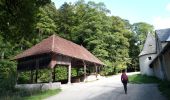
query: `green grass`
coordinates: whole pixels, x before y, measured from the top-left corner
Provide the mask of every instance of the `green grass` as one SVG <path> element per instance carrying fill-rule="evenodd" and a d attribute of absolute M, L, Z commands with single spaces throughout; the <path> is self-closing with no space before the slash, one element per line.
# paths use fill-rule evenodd
<path fill-rule="evenodd" d="M 146 83 L 158 83 L 162 81 L 160 80 L 155 77 L 148 76 L 139 74 L 134 74 L 136 75 L 130 75 L 128 76 L 130 84 L 131 83 L 141 84 Z"/>
<path fill-rule="evenodd" d="M 168 100 L 170 100 L 170 82 L 168 81 L 163 81 L 159 79 L 158 79 L 155 77 L 146 76 L 146 75 L 137 74 L 135 75 L 131 75 L 127 76 L 129 77 L 129 82 L 132 83 L 140 84 L 144 83 L 148 84 L 149 83 L 157 83 L 158 85 L 158 87 L 162 94 L 167 97 Z"/>
<path fill-rule="evenodd" d="M 58 94 L 61 90 L 62 89 L 56 89 L 54 90 L 48 90 L 42 91 L 38 90 L 40 91 L 35 91 L 21 90 L 16 90 L 12 92 L 12 91 L 2 93 L 0 97 L 0 100 L 41 100 L 51 96 L 54 95 Z"/>
<path fill-rule="evenodd" d="M 23 100 L 41 100 L 48 97 L 52 96 L 60 92 L 62 90 L 58 89 L 54 89 L 56 90 L 50 90 L 42 91 L 34 95 L 26 97 L 23 97 Z"/>
<path fill-rule="evenodd" d="M 160 91 L 161 91 L 163 95 L 165 95 L 168 99 L 169 100 L 170 100 L 170 82 L 168 81 L 164 81 L 160 82 L 158 86 Z"/>

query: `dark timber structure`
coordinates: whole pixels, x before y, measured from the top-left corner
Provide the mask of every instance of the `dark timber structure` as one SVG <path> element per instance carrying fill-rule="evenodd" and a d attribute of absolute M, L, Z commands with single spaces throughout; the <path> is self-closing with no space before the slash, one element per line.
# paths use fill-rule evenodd
<path fill-rule="evenodd" d="M 31 80 L 33 83 L 33 71 L 35 71 L 35 75 L 36 75 L 35 79 L 34 79 L 37 84 L 37 79 L 38 71 L 39 69 L 50 68 L 51 72 L 49 74 L 50 78 L 50 82 L 56 81 L 55 80 L 55 66 L 58 65 L 63 65 L 68 67 L 68 83 L 71 83 L 71 68 L 72 66 L 77 67 L 84 67 L 84 76 L 86 79 L 86 67 L 89 66 L 94 66 L 94 67 L 96 71 L 96 75 L 97 75 L 98 67 L 104 65 L 100 60 L 93 55 L 87 50 L 82 46 L 80 46 L 72 42 L 55 35 L 53 35 L 39 43 L 27 50 L 22 53 L 17 55 L 14 59 L 18 61 L 17 70 L 18 72 L 25 71 L 31 71 Z"/>

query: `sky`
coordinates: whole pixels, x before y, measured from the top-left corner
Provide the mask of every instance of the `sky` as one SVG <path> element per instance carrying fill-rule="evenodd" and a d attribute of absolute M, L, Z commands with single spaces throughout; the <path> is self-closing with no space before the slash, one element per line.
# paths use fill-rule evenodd
<path fill-rule="evenodd" d="M 125 19 L 129 20 L 131 24 L 139 22 L 145 22 L 150 24 L 154 26 L 155 29 L 159 29 L 170 28 L 170 0 L 85 0 L 86 2 L 91 1 L 93 1 L 97 3 L 102 2 L 107 6 L 105 7 L 111 11 L 111 15 L 116 16 L 118 16 L 124 19 Z M 74 3 L 78 0 L 52 0 L 55 4 L 56 8 L 58 8 L 65 2 L 69 2 Z"/>

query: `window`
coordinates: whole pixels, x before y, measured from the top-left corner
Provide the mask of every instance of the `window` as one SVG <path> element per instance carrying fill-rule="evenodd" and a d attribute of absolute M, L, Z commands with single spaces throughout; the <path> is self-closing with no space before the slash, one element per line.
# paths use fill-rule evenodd
<path fill-rule="evenodd" d="M 152 58 L 150 57 L 147 58 L 150 60 L 152 60 Z"/>

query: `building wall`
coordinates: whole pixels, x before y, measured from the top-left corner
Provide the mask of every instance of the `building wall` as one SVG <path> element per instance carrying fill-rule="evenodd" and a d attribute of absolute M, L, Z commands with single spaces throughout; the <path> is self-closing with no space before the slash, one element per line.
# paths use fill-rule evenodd
<path fill-rule="evenodd" d="M 163 44 L 161 44 L 161 42 L 157 36 L 156 34 L 156 50 L 158 55 L 162 49 Z"/>
<path fill-rule="evenodd" d="M 168 51 L 163 54 L 164 59 L 164 63 L 165 73 L 168 80 L 170 80 L 170 51 Z"/>
<path fill-rule="evenodd" d="M 163 49 L 167 44 L 167 42 L 162 42 L 161 44 Z"/>
<path fill-rule="evenodd" d="M 151 54 L 147 55 L 144 55 L 139 57 L 140 69 L 141 74 L 151 76 L 153 76 L 153 69 L 149 67 L 149 65 L 156 56 L 156 54 Z M 148 57 L 151 57 L 151 59 L 150 61 Z"/>
<path fill-rule="evenodd" d="M 153 65 L 153 69 L 154 75 L 155 76 L 160 79 L 163 79 L 163 75 L 162 70 L 160 64 L 159 58 L 158 58 L 154 61 Z"/>

